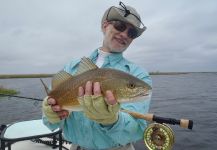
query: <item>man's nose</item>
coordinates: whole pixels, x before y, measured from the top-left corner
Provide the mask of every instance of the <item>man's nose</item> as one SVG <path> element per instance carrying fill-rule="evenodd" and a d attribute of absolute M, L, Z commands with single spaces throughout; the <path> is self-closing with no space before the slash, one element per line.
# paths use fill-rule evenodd
<path fill-rule="evenodd" d="M 124 30 L 126 31 L 121 32 L 120 35 L 124 38 L 129 38 L 128 35 L 128 29 L 128 28 Z"/>

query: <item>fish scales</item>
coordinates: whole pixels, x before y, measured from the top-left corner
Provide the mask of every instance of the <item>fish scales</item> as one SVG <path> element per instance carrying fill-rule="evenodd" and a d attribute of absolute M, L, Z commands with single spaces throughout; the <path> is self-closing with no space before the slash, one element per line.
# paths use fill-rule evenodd
<path fill-rule="evenodd" d="M 60 81 L 56 82 L 62 84 L 57 84 L 54 88 L 48 95 L 53 98 L 57 100 L 58 105 L 59 105 L 64 108 L 71 109 L 71 110 L 76 109 L 80 106 L 78 100 L 78 89 L 80 86 L 85 87 L 85 85 L 87 81 L 98 82 L 100 83 L 103 97 L 106 90 L 112 90 L 113 93 L 118 102 L 132 102 L 136 101 L 134 99 L 140 98 L 145 95 L 149 95 L 149 90 L 151 90 L 151 88 L 148 84 L 141 80 L 129 74 L 119 70 L 108 68 L 97 68 L 93 65 L 93 69 L 87 70 L 86 71 L 84 67 L 79 73 L 79 74 L 73 76 L 68 74 L 65 72 L 69 78 L 63 82 L 58 82 Z M 92 68 L 91 67 L 92 64 L 88 64 L 88 68 Z M 61 79 L 61 72 L 58 76 L 59 78 L 59 75 Z M 85 65 L 85 61 L 84 63 L 81 65 Z"/>
<path fill-rule="evenodd" d="M 63 103 L 75 105 L 77 105 L 79 104 L 77 98 L 78 89 L 81 85 L 82 86 L 84 87 L 87 81 L 99 82 L 106 78 L 101 75 L 106 75 L 106 73 L 99 71 L 100 69 L 96 70 L 91 70 L 84 73 L 80 75 L 75 76 L 69 80 L 68 80 L 60 85 L 60 86 L 49 93 L 49 96 L 57 100 L 60 105 Z"/>

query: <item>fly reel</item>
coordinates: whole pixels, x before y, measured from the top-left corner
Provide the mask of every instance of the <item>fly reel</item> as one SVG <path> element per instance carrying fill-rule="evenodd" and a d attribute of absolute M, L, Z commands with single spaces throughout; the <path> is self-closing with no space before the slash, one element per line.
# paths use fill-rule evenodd
<path fill-rule="evenodd" d="M 146 129 L 144 133 L 144 140 L 145 144 L 149 150 L 171 150 L 174 143 L 174 134 L 172 130 L 168 125 L 164 124 L 156 123 L 151 123 Z"/>

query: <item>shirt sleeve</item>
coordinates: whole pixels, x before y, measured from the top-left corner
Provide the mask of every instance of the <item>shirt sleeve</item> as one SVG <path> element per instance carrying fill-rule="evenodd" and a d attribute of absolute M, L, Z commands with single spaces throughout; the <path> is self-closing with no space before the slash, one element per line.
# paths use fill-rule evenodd
<path fill-rule="evenodd" d="M 72 61 L 65 65 L 63 70 L 71 74 L 73 74 L 77 71 L 76 70 L 78 63 L 79 65 L 80 59 L 75 59 L 77 60 L 72 60 Z"/>
<path fill-rule="evenodd" d="M 48 127 L 51 131 L 53 131 L 58 128 L 60 128 L 62 123 L 61 122 L 57 123 L 53 123 L 55 124 L 49 122 L 46 116 L 44 115 L 43 114 L 42 118 L 44 125 Z"/>

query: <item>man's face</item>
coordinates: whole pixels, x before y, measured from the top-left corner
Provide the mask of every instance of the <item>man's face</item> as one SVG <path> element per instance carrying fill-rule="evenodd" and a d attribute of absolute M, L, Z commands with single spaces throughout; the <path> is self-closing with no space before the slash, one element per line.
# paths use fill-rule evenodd
<path fill-rule="evenodd" d="M 102 28 L 104 35 L 103 45 L 103 49 L 108 52 L 122 52 L 126 50 L 133 40 L 133 38 L 130 38 L 128 35 L 128 30 L 133 28 L 133 26 L 125 23 L 126 27 L 126 29 L 122 32 L 117 30 L 114 26 L 114 22 L 109 22 L 105 21 L 102 27 Z"/>

